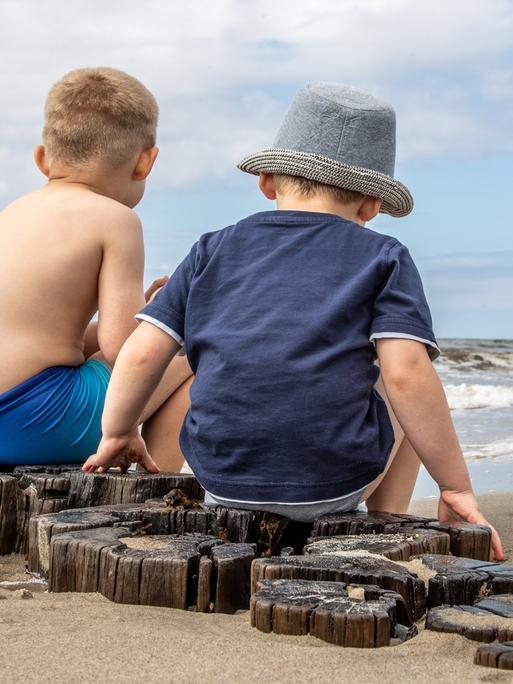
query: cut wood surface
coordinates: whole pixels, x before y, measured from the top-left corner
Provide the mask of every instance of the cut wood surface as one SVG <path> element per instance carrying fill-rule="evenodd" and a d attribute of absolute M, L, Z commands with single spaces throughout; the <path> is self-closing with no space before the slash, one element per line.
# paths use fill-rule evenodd
<path fill-rule="evenodd" d="M 39 572 L 44 575 L 48 573 L 50 544 L 54 536 L 73 531 L 114 527 L 123 527 L 131 530 L 144 528 L 150 532 L 154 531 L 158 534 L 160 529 L 166 525 L 161 520 L 168 520 L 169 513 L 163 504 L 149 504 L 122 504 L 110 506 L 100 506 L 82 509 L 69 509 L 56 514 L 42 515 L 32 518 L 30 522 L 28 556 L 28 567 L 31 572 Z"/>
<path fill-rule="evenodd" d="M 312 529 L 312 536 L 358 535 L 365 534 L 389 534 L 400 533 L 403 527 L 414 528 L 428 528 L 446 532 L 450 538 L 450 552 L 454 555 L 470 558 L 488 560 L 490 555 L 491 535 L 489 528 L 464 522 L 458 523 L 440 523 L 432 518 L 377 512 L 353 512 L 355 513 L 331 514 L 322 516 L 315 520 Z"/>
<path fill-rule="evenodd" d="M 479 665 L 506 670 L 513 670 L 513 641 L 501 643 L 493 643 L 479 646 L 476 651 L 474 659 L 474 663 Z"/>
<path fill-rule="evenodd" d="M 12 475 L 0 475 L 0 555 L 15 552 L 24 553 L 27 549 L 29 519 L 35 515 L 63 510 L 67 507 L 68 501 L 69 480 L 64 476 L 50 474 L 44 475 L 20 472 Z"/>
<path fill-rule="evenodd" d="M 110 472 L 103 474 L 88 474 L 80 472 L 69 473 L 70 482 L 69 503 L 69 508 L 80 508 L 93 506 L 132 503 L 143 503 L 148 500 L 156 498 L 161 499 L 169 492 L 174 489 L 179 489 L 192 499 L 199 500 L 203 499 L 203 490 L 194 476 L 190 474 L 183 474 L 163 473 L 155 474 L 132 472 L 125 474 Z"/>
<path fill-rule="evenodd" d="M 199 501 L 203 496 L 203 491 L 193 474 L 160 473 L 155 475 L 144 473 L 129 473 L 85 474 L 80 471 L 80 464 L 75 465 L 43 466 L 16 466 L 11 474 L 0 474 L 0 555 L 13 552 L 27 553 L 30 521 L 35 515 L 51 513 L 82 507 L 88 507 L 126 503 L 140 503 L 152 498 L 162 499 L 171 490 L 179 488 L 187 496 Z"/>
<path fill-rule="evenodd" d="M 390 534 L 383 533 L 325 537 L 313 537 L 309 539 L 309 543 L 305 546 L 305 553 L 317 555 L 336 555 L 342 552 L 356 551 L 360 550 L 380 555 L 395 561 L 409 561 L 412 556 L 422 554 L 445 554 L 449 553 L 450 538 L 448 534 L 438 530 L 411 528 L 401 528 L 401 532 Z"/>
<path fill-rule="evenodd" d="M 396 592 L 402 596 L 412 619 L 419 619 L 424 615 L 426 598 L 424 581 L 404 567 L 383 557 L 371 554 L 365 551 L 348 551 L 333 555 L 313 555 L 258 558 L 253 562 L 251 584 L 253 593 L 257 590 L 258 582 L 264 579 L 298 579 L 318 581 L 334 581 L 349 584 L 368 584 Z"/>
<path fill-rule="evenodd" d="M 325 641 L 343 646 L 364 648 L 388 646 L 393 638 L 405 639 L 414 635 L 415 629 L 405 627 L 398 629 L 396 604 L 394 598 L 383 595 L 374 599 L 353 597 L 348 592 L 344 583 L 278 579 L 258 581 L 256 592 L 251 596 L 250 611 L 251 625 L 262 631 L 280 634 L 305 635 L 309 633 Z"/>
<path fill-rule="evenodd" d="M 30 569 L 34 572 L 47 572 L 48 545 L 52 534 L 74 530 L 117 525 L 136 524 L 153 534 L 178 534 L 197 533 L 216 536 L 224 542 L 256 544 L 256 555 L 271 555 L 279 553 L 283 547 L 293 544 L 293 551 L 301 552 L 312 526 L 295 522 L 263 512 L 200 506 L 189 509 L 183 508 L 181 504 L 176 509 L 157 499 L 150 499 L 147 503 L 104 506 L 65 510 L 56 515 L 40 516 L 33 519 L 30 524 L 28 552 Z"/>
<path fill-rule="evenodd" d="M 356 535 L 363 534 L 395 533 L 399 532 L 401 527 L 423 526 L 435 521 L 433 518 L 428 518 L 380 512 L 364 512 L 356 511 L 348 513 L 334 513 L 321 516 L 314 521 L 312 532 L 312 536 Z"/>
<path fill-rule="evenodd" d="M 513 640 L 513 594 L 488 597 L 476 602 L 474 606 L 467 605 L 459 606 L 443 606 L 429 609 L 426 619 L 426 628 L 435 631 L 441 632 L 458 633 L 470 639 L 485 642 L 497 641 L 502 642 Z"/>
<path fill-rule="evenodd" d="M 433 571 L 428 583 L 428 605 L 432 607 L 444 605 L 473 605 L 475 600 L 485 595 L 509 593 L 513 592 L 513 565 L 444 555 L 427 555 L 418 556 L 418 561 L 427 569 Z"/>
<path fill-rule="evenodd" d="M 470 558 L 489 561 L 490 556 L 491 536 L 491 532 L 488 527 L 464 522 L 452 523 L 442 523 L 435 521 L 426 525 L 430 528 L 447 532 L 450 536 L 450 550 L 453 555 L 466 558 Z"/>
<path fill-rule="evenodd" d="M 55 592 L 87 592 L 98 591 L 114 602 L 121 603 L 162 606 L 185 609 L 195 605 L 198 610 L 231 613 L 248 606 L 250 568 L 255 549 L 249 544 L 225 544 L 216 537 L 198 534 L 134 536 L 127 527 L 104 527 L 61 533 L 51 538 L 49 558 L 49 590 Z M 205 564 L 209 565 L 208 581 L 205 581 Z"/>
<path fill-rule="evenodd" d="M 72 472 L 79 471 L 81 470 L 81 463 L 76 463 L 72 464 L 25 465 L 14 466 L 13 473 L 18 476 L 24 474 L 50 474 L 55 475 Z"/>

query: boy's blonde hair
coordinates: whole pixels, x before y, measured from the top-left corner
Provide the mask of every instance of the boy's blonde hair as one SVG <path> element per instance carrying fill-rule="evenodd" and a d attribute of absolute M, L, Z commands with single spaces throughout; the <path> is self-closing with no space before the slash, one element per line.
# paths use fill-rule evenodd
<path fill-rule="evenodd" d="M 366 196 L 359 192 L 328 185 L 301 177 L 279 174 L 273 174 L 275 190 L 279 193 L 289 192 L 307 198 L 311 197 L 317 194 L 324 195 L 344 204 L 348 204 L 362 199 Z"/>
<path fill-rule="evenodd" d="M 58 160 L 71 165 L 76 165 L 94 161 L 101 161 L 113 166 L 122 165 L 140 150 L 150 148 L 155 144 L 158 115 L 158 106 L 154 97 L 144 85 L 130 75 L 112 68 L 97 68 L 82 68 L 70 72 L 54 85 L 50 91 L 45 104 L 45 123 L 43 133 L 43 141 L 51 161 Z"/>

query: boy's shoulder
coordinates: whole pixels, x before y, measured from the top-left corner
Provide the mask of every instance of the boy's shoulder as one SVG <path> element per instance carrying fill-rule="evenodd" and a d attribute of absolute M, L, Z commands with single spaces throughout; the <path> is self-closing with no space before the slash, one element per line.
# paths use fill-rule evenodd
<path fill-rule="evenodd" d="M 286 212 L 289 215 L 285 218 L 312 224 L 319 223 L 334 228 L 330 232 L 330 237 L 334 242 L 333 249 L 340 248 L 339 240 L 343 242 L 342 246 L 352 250 L 354 257 L 358 253 L 362 261 L 372 260 L 381 268 L 387 268 L 389 261 L 396 253 L 408 253 L 407 249 L 396 237 L 376 231 L 366 226 L 365 227 L 333 214 L 321 214 L 317 217 L 314 212 Z M 191 254 L 193 258 L 192 266 L 198 268 L 210 261 L 214 255 L 243 248 L 248 240 L 252 243 L 259 240 L 258 236 L 257 224 L 272 228 L 282 222 L 285 212 L 274 210 L 256 213 L 245 217 L 235 223 L 220 229 L 204 233 L 193 246 Z M 259 235 L 267 244 L 269 235 L 264 232 Z"/>
<path fill-rule="evenodd" d="M 104 225 L 107 220 L 117 220 L 127 222 L 140 223 L 138 216 L 131 208 L 107 196 L 88 189 L 79 189 L 68 186 L 60 188 L 56 187 L 50 189 L 46 186 L 16 198 L 3 208 L 2 213 L 12 213 L 29 208 L 38 210 L 40 216 L 56 212 L 65 218 L 78 214 L 84 222 L 90 222 L 101 221 Z"/>
<path fill-rule="evenodd" d="M 241 230 L 254 224 L 267 224 L 271 226 L 281 223 L 286 212 L 288 214 L 287 219 L 292 218 L 300 222 L 311 222 L 328 223 L 337 228 L 346 228 L 345 234 L 363 243 L 372 244 L 378 247 L 383 247 L 387 251 L 393 247 L 397 246 L 406 248 L 396 237 L 373 230 L 367 226 L 363 226 L 334 214 L 319 213 L 317 218 L 314 212 L 303 212 L 273 210 L 269 211 L 258 212 L 245 217 L 236 222 L 223 228 L 205 233 L 200 237 L 197 244 L 207 247 L 214 248 L 225 239 L 230 237 Z"/>
<path fill-rule="evenodd" d="M 88 233 L 90 238 L 96 238 L 108 242 L 116 239 L 118 235 L 130 230 L 138 232 L 142 230 L 140 219 L 132 209 L 114 199 L 91 190 L 69 187 L 43 188 L 21 198 L 18 202 L 23 203 L 33 214 L 50 227 L 54 220 L 56 226 L 63 223 L 71 225 L 78 225 L 85 230 L 79 231 L 84 234 Z"/>
<path fill-rule="evenodd" d="M 84 220 L 92 222 L 97 222 L 102 226 L 108 226 L 120 224 L 124 225 L 131 224 L 140 224 L 140 220 L 136 213 L 129 207 L 105 195 L 93 192 L 79 192 L 70 198 L 69 208 L 70 212 L 83 214 Z"/>

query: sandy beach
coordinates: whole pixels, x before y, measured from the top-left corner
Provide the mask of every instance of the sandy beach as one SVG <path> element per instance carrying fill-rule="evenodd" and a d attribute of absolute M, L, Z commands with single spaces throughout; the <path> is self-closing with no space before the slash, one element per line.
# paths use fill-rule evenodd
<path fill-rule="evenodd" d="M 472 662 L 477 643 L 455 635 L 443 635 L 422 630 L 416 638 L 399 646 L 372 650 L 346 649 L 330 645 L 311 637 L 293 637 L 262 633 L 250 627 L 247 611 L 234 615 L 206 615 L 172 609 L 114 604 L 96 594 L 51 594 L 33 591 L 33 598 L 21 598 L 20 593 L 2 589 L 0 595 L 0 682 L 169 682 L 177 679 L 182 683 L 253 682 L 316 682 L 357 681 L 372 684 L 444 681 L 449 683 L 494 682 L 513 682 L 513 674 L 476 666 Z M 494 494 L 481 497 L 482 510 L 495 524 L 504 541 L 508 559 L 513 560 L 513 507 L 511 494 Z M 23 580 L 23 566 L 21 557 L 12 556 L 0 558 L 0 580 Z M 431 499 L 418 501 L 411 507 L 412 513 L 433 514 L 436 503 Z"/>

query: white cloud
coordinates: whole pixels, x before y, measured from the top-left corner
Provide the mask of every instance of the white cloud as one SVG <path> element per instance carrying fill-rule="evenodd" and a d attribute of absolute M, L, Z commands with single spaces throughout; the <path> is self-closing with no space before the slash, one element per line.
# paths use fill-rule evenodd
<path fill-rule="evenodd" d="M 37 177 L 31 169 L 30 148 L 39 141 L 44 98 L 51 83 L 76 66 L 106 64 L 122 68 L 142 79 L 155 93 L 162 107 L 160 138 L 162 153 L 157 172 L 158 184 L 173 187 L 191 186 L 213 176 L 222 179 L 239 156 L 271 140 L 292 91 L 304 82 L 322 79 L 356 83 L 388 98 L 397 106 L 399 122 L 399 153 L 401 158 L 484 155 L 511 148 L 511 97 L 513 93 L 513 79 L 510 65 L 513 52 L 513 6 L 509 0 L 470 0 L 448 3 L 442 0 L 414 4 L 409 0 L 255 0 L 191 0 L 187 3 L 161 0 L 136 1 L 70 1 L 4 0 L 0 5 L 0 54 L 3 66 L 0 76 L 0 159 L 9 160 L 9 171 L 5 176 L 3 194 L 5 198 L 26 189 Z"/>

